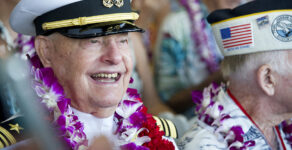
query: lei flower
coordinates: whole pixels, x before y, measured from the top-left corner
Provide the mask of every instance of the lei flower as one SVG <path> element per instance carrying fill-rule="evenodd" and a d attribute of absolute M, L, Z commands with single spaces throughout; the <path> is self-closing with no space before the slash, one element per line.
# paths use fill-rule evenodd
<path fill-rule="evenodd" d="M 127 90 L 128 96 L 126 99 L 121 102 L 115 114 L 115 120 L 118 127 L 116 131 L 119 138 L 118 143 L 121 143 L 118 145 L 123 145 L 121 148 L 124 150 L 153 150 L 157 149 L 162 150 L 175 150 L 174 145 L 170 141 L 163 139 L 164 131 L 159 131 L 159 127 L 156 125 L 156 121 L 153 118 L 151 114 L 147 114 L 147 108 L 143 104 L 136 89 L 129 89 Z"/>
<path fill-rule="evenodd" d="M 20 34 L 18 34 L 18 35 L 15 41 L 14 40 L 14 45 L 16 45 L 19 52 L 20 52 L 21 56 L 21 58 L 26 60 L 28 57 L 26 56 L 32 57 L 35 53 L 35 51 L 34 46 L 35 48 L 34 42 L 35 38 L 33 37 L 27 36 Z"/>
<path fill-rule="evenodd" d="M 212 50 L 213 47 L 211 46 L 209 41 L 208 36 L 204 31 L 206 27 L 206 23 L 204 18 L 204 14 L 202 12 L 200 4 L 202 2 L 199 0 L 180 0 L 181 5 L 185 8 L 188 13 L 191 22 L 191 26 L 192 30 L 191 35 L 193 41 L 198 49 L 199 54 L 201 58 L 201 61 L 205 62 L 207 66 L 210 73 L 214 72 L 218 70 L 219 66 L 213 51 Z M 214 49 L 216 48 L 215 46 Z"/>
<path fill-rule="evenodd" d="M 55 77 L 52 69 L 48 68 L 41 68 L 41 64 L 38 59 L 36 55 L 31 59 L 33 65 L 32 68 L 32 73 L 34 77 L 33 82 L 33 87 L 41 103 L 45 105 L 49 112 L 54 114 L 54 121 L 60 128 L 61 134 L 66 142 L 70 147 L 75 150 L 84 149 L 88 146 L 88 142 L 86 136 L 84 132 L 84 128 L 83 124 L 79 121 L 77 116 L 73 112 L 70 106 L 70 99 L 65 98 L 63 89 Z"/>
<path fill-rule="evenodd" d="M 175 150 L 173 143 L 163 138 L 164 132 L 160 130 L 152 116 L 153 115 L 147 113 L 147 108 L 143 104 L 137 90 L 128 88 L 125 99 L 120 102 L 114 115 L 116 142 L 119 147 L 123 150 Z M 32 64 L 33 83 L 33 87 L 41 103 L 54 115 L 54 119 L 53 123 L 57 125 L 61 131 L 61 135 L 69 146 L 74 150 L 82 150 L 88 148 L 88 141 L 84 132 L 84 127 L 83 123 L 79 121 L 78 117 L 75 115 L 70 106 L 70 99 L 66 98 L 62 86 L 58 82 L 51 68 L 43 68 L 38 56 L 34 55 L 30 60 Z M 31 44 L 29 41 L 27 44 Z"/>
<path fill-rule="evenodd" d="M 192 93 L 193 101 L 195 102 L 196 106 L 196 112 L 198 115 L 199 120 L 206 124 L 214 129 L 214 131 L 213 131 L 218 138 L 225 142 L 229 150 L 244 150 L 248 148 L 249 147 L 255 146 L 255 142 L 254 141 L 250 141 L 244 142 L 243 136 L 244 134 L 243 130 L 241 126 L 235 126 L 229 127 L 223 126 L 223 122 L 231 118 L 232 117 L 228 114 L 223 113 L 224 107 L 219 102 L 219 100 L 223 98 L 224 93 L 225 85 L 223 85 L 219 86 L 215 84 L 211 84 L 208 88 L 204 89 L 203 93 L 201 92 L 195 91 Z"/>
<path fill-rule="evenodd" d="M 284 121 L 280 124 L 283 126 L 283 131 L 285 135 L 285 139 L 287 140 L 289 145 L 290 145 L 291 148 L 292 146 L 292 120 L 290 119 L 291 120 Z"/>

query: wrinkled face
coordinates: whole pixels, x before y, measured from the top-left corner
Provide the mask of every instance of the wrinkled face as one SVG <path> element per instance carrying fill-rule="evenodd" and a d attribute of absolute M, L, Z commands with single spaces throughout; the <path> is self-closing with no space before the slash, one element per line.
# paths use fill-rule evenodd
<path fill-rule="evenodd" d="M 290 51 L 287 51 L 288 56 L 287 56 L 286 60 L 280 60 L 282 61 L 286 61 L 285 67 L 283 68 L 287 68 L 283 71 L 286 73 L 279 74 L 277 77 L 278 78 L 277 80 L 278 82 L 276 88 L 276 97 L 278 97 L 280 101 L 283 105 L 284 106 L 288 109 L 288 111 L 292 112 L 292 50 L 288 50 Z"/>
<path fill-rule="evenodd" d="M 54 52 L 51 57 L 52 67 L 59 81 L 65 90 L 66 96 L 72 99 L 72 106 L 76 108 L 84 104 L 88 104 L 94 108 L 98 107 L 103 108 L 117 106 L 124 94 L 128 86 L 132 69 L 132 63 L 128 41 L 128 34 L 121 34 L 85 39 L 71 39 L 58 34 L 53 43 L 54 45 Z"/>

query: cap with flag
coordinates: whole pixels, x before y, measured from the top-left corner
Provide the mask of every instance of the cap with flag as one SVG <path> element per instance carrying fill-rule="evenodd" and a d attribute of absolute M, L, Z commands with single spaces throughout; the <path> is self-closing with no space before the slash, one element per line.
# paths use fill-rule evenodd
<path fill-rule="evenodd" d="M 292 0 L 255 0 L 238 7 L 233 9 L 229 9 L 217 10 L 213 12 L 209 15 L 207 19 L 212 26 L 215 37 L 220 49 L 224 56 L 238 55 L 243 54 L 253 53 L 266 51 L 279 50 L 287 50 L 292 49 Z"/>
<path fill-rule="evenodd" d="M 10 23 L 12 27 L 16 32 L 28 35 L 48 35 L 54 32 L 58 32 L 68 37 L 75 38 L 87 38 L 129 32 L 140 32 L 144 31 L 133 23 L 139 16 L 137 12 L 132 11 L 130 0 L 40 0 L 21 0 L 14 9 L 10 18 Z"/>

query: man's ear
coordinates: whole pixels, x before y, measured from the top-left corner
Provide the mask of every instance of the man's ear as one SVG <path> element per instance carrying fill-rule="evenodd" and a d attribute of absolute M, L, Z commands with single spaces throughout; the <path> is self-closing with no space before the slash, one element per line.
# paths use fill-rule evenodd
<path fill-rule="evenodd" d="M 35 48 L 38 55 L 41 61 L 45 68 L 46 67 L 51 67 L 52 63 L 51 65 L 51 54 L 53 50 L 54 47 L 52 41 L 48 37 L 42 36 L 37 36 L 35 40 Z"/>
<path fill-rule="evenodd" d="M 257 71 L 257 78 L 258 84 L 260 87 L 264 92 L 266 94 L 269 96 L 273 96 L 275 94 L 276 80 L 275 75 L 271 67 L 272 66 L 266 65 L 262 65 Z"/>

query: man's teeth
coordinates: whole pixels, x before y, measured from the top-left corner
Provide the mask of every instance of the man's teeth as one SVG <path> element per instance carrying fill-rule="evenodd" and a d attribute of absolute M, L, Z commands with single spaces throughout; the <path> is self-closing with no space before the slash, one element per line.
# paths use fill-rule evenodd
<path fill-rule="evenodd" d="M 103 82 L 109 83 L 114 82 L 116 81 L 114 79 L 108 80 L 102 80 L 102 79 L 98 81 Z"/>
<path fill-rule="evenodd" d="M 110 78 L 108 79 L 113 78 L 117 78 L 118 77 L 118 73 L 109 74 L 101 73 L 99 74 L 94 74 L 93 77 L 96 78 Z"/>

